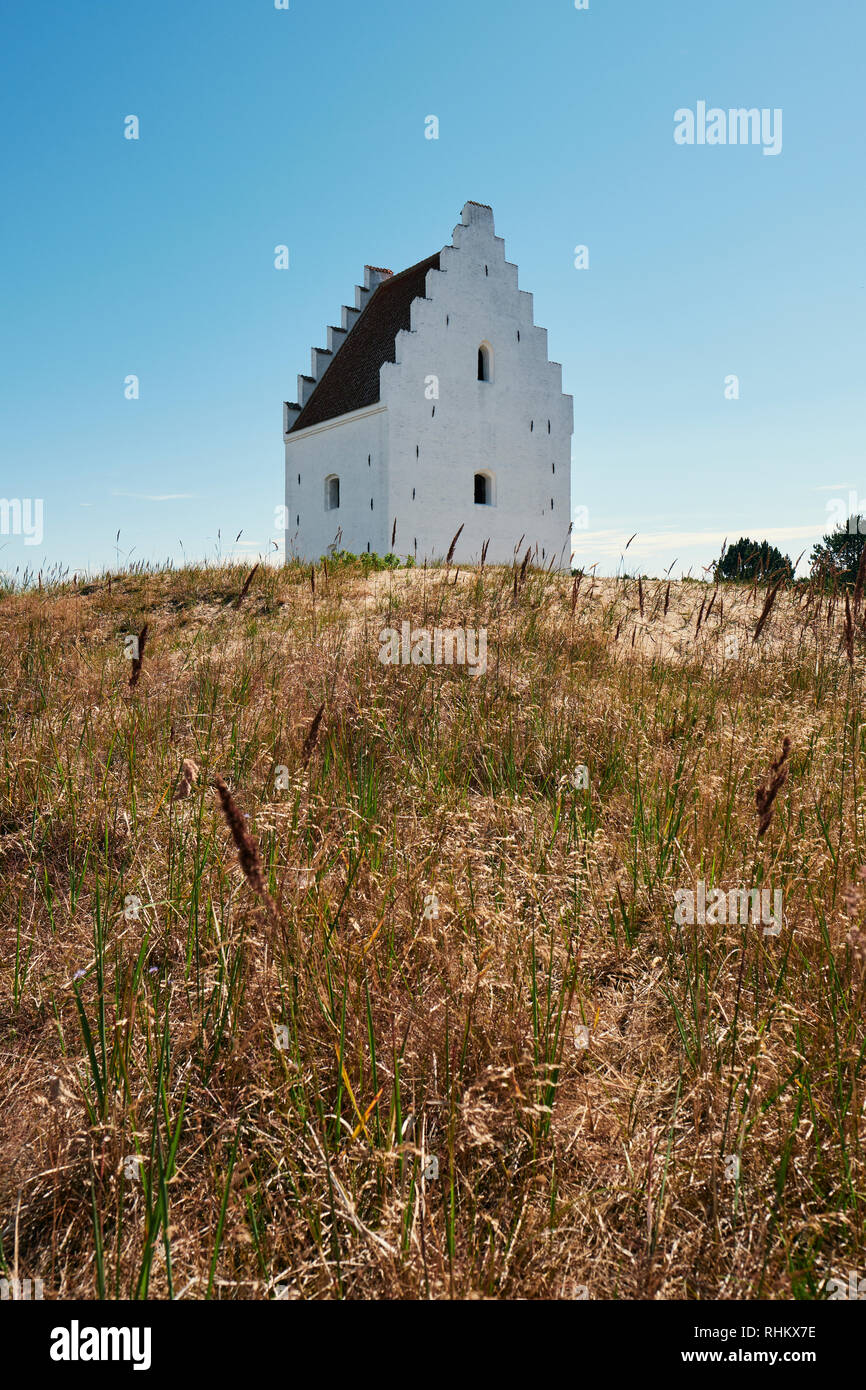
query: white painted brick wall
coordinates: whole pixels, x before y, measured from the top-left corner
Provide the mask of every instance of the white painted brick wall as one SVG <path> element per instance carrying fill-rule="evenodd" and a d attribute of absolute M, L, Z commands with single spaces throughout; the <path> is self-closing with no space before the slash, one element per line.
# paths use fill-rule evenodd
<path fill-rule="evenodd" d="M 286 555 L 312 561 L 324 555 L 335 540 L 339 527 L 343 533 L 337 547 L 359 554 L 368 548 L 382 555 L 387 552 L 390 539 L 385 504 L 387 493 L 387 411 L 380 403 L 334 421 L 323 422 L 286 439 Z M 325 479 L 332 474 L 340 476 L 340 509 L 325 510 Z"/>

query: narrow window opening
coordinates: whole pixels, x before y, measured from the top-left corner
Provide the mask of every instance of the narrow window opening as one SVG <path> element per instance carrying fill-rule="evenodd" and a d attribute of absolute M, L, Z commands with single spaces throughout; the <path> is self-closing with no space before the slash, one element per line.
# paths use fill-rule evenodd
<path fill-rule="evenodd" d="M 302 484 L 301 483 L 301 476 L 299 472 L 298 477 L 298 485 Z"/>
<path fill-rule="evenodd" d="M 488 265 L 486 263 L 485 266 L 485 276 L 489 275 Z"/>
<path fill-rule="evenodd" d="M 435 404 L 432 408 L 432 411 L 431 418 L 435 417 L 435 413 L 436 409 Z"/>
<path fill-rule="evenodd" d="M 336 475 L 331 475 L 325 479 L 325 506 L 326 510 L 333 510 L 340 508 L 340 478 Z"/>
<path fill-rule="evenodd" d="M 552 463 L 552 473 L 555 474 L 555 463 Z"/>
<path fill-rule="evenodd" d="M 412 493 L 412 499 L 414 502 L 416 495 L 416 490 L 417 489 L 413 488 Z"/>
<path fill-rule="evenodd" d="M 490 347 L 486 344 L 482 344 L 478 350 L 478 380 L 486 382 L 492 381 L 492 355 Z"/>
<path fill-rule="evenodd" d="M 551 510 L 555 509 L 554 508 L 554 500 L 555 499 L 551 498 L 550 505 Z"/>
<path fill-rule="evenodd" d="M 535 431 L 534 430 L 534 420 L 531 420 L 530 427 L 531 432 Z"/>
<path fill-rule="evenodd" d="M 416 459 L 419 458 L 420 454 L 420 446 L 416 444 Z"/>
<path fill-rule="evenodd" d="M 482 473 L 476 473 L 474 476 L 474 501 L 476 505 L 492 505 L 493 500 L 492 493 L 492 479 L 488 474 Z"/>
<path fill-rule="evenodd" d="M 374 501 L 372 497 L 370 501 L 370 507 L 372 511 L 374 508 Z"/>
<path fill-rule="evenodd" d="M 299 528 L 300 520 L 299 515 L 297 515 L 296 518 L 296 526 L 298 526 Z"/>
<path fill-rule="evenodd" d="M 550 435 L 551 431 L 551 422 L 549 419 L 547 423 L 548 432 Z"/>

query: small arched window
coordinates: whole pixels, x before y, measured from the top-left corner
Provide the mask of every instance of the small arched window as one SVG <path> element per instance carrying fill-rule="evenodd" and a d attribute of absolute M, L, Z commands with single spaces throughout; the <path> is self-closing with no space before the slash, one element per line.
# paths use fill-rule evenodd
<path fill-rule="evenodd" d="M 474 478 L 474 504 L 492 506 L 494 502 L 493 489 L 493 476 L 488 473 L 475 473 Z"/>
<path fill-rule="evenodd" d="M 493 378 L 493 372 L 492 351 L 488 343 L 482 343 L 478 350 L 478 381 L 492 382 Z"/>
<path fill-rule="evenodd" d="M 336 475 L 331 475 L 325 479 L 325 510 L 332 510 L 339 509 L 340 505 L 340 478 Z"/>

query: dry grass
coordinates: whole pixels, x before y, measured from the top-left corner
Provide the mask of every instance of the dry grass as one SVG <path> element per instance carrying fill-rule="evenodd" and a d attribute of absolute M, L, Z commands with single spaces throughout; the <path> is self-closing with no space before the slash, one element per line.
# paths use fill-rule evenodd
<path fill-rule="evenodd" d="M 823 1297 L 828 1277 L 863 1269 L 864 963 L 863 636 L 843 607 L 812 590 L 751 591 L 748 587 L 561 578 L 530 571 L 363 573 L 334 563 L 326 571 L 213 569 L 142 572 L 0 596 L 0 1269 L 43 1278 L 47 1297 L 515 1297 L 684 1298 Z M 402 623 L 488 628 L 488 673 L 378 663 L 379 630 Z M 777 938 L 753 924 L 676 924 L 675 889 L 783 889 L 786 924 Z M 123 637 L 147 631 L 147 658 L 132 682 Z M 755 794 L 776 780 L 762 838 Z M 585 763 L 590 785 L 575 791 L 571 773 Z"/>

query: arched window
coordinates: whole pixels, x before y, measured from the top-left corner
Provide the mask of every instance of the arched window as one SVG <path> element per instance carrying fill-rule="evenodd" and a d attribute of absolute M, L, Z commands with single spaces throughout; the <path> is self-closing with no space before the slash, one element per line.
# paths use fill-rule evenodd
<path fill-rule="evenodd" d="M 478 349 L 478 381 L 492 382 L 493 378 L 493 369 L 492 350 L 489 344 L 483 342 Z"/>
<path fill-rule="evenodd" d="M 494 498 L 493 477 L 491 473 L 481 472 L 474 475 L 474 501 L 476 505 L 485 505 L 490 506 L 494 505 Z"/>
<path fill-rule="evenodd" d="M 325 480 L 325 510 L 332 510 L 340 508 L 340 478 L 336 475 L 330 475 Z"/>

